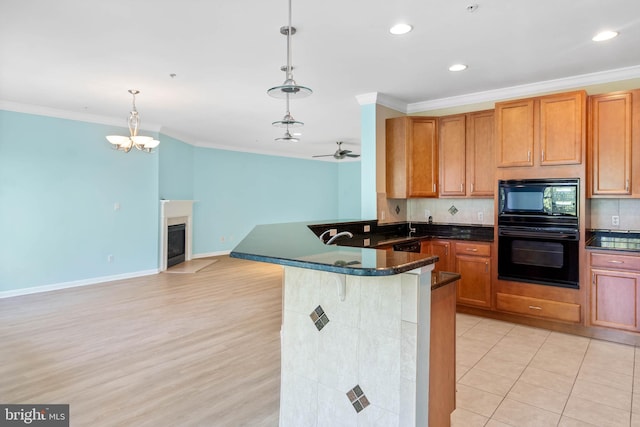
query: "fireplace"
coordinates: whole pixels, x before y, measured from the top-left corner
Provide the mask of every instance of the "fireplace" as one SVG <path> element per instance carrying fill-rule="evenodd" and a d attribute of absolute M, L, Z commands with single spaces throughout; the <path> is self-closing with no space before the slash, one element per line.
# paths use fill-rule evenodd
<path fill-rule="evenodd" d="M 167 246 L 167 268 L 185 261 L 186 224 L 182 223 L 183 224 L 169 225 L 167 232 L 168 237 Z"/>
<path fill-rule="evenodd" d="M 160 219 L 160 230 L 159 271 L 163 271 L 172 265 L 169 260 L 176 254 L 170 256 L 170 252 L 183 252 L 183 259 L 177 258 L 172 262 L 177 263 L 191 260 L 192 256 L 192 241 L 193 205 L 194 201 L 190 200 L 161 200 Z M 169 236 L 176 230 L 177 242 L 173 241 L 174 237 Z M 177 244 L 178 249 L 170 249 L 171 244 Z"/>

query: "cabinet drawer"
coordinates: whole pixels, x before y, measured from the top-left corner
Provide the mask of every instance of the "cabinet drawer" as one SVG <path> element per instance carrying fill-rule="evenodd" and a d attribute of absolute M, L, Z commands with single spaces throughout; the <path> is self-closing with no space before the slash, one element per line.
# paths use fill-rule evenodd
<path fill-rule="evenodd" d="M 536 298 L 498 293 L 497 294 L 496 306 L 498 310 L 547 318 L 572 322 L 580 322 L 580 305 L 571 303 L 560 302 Z"/>
<path fill-rule="evenodd" d="M 460 255 L 462 254 L 482 256 L 490 256 L 491 248 L 491 244 L 479 243 L 456 242 L 455 245 L 456 254 Z"/>
<path fill-rule="evenodd" d="M 598 267 L 612 269 L 640 270 L 640 257 L 623 255 L 600 253 L 591 253 L 590 258 L 590 265 L 593 267 Z"/>

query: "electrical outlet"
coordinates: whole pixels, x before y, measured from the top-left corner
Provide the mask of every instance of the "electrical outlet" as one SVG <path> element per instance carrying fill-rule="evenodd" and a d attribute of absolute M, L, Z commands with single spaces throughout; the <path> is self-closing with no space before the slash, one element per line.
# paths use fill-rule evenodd
<path fill-rule="evenodd" d="M 223 235 L 220 239 L 220 240 L 223 244 L 225 242 L 225 238 Z"/>
<path fill-rule="evenodd" d="M 114 205 L 114 211 L 119 211 L 121 206 L 120 207 L 120 203 L 119 202 L 115 202 Z"/>
<path fill-rule="evenodd" d="M 611 217 L 611 222 L 612 226 L 619 226 L 619 216 L 615 215 Z"/>
<path fill-rule="evenodd" d="M 329 234 L 330 237 L 332 237 L 336 235 L 337 233 L 337 229 L 330 229 Z"/>
<path fill-rule="evenodd" d="M 109 254 L 107 257 L 108 264 L 109 263 L 113 263 L 114 257 L 113 255 Z"/>
<path fill-rule="evenodd" d="M 484 216 L 483 211 L 478 211 L 477 214 L 477 218 L 480 223 L 483 223 L 484 219 Z"/>

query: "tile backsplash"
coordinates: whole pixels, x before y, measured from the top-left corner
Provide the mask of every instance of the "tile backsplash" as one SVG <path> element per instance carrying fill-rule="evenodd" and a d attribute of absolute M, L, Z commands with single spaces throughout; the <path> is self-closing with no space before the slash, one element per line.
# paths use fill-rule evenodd
<path fill-rule="evenodd" d="M 411 199 L 407 201 L 407 220 L 412 221 L 418 221 L 422 222 L 427 221 L 429 216 L 432 216 L 434 223 L 448 223 L 482 225 L 494 225 L 494 203 L 493 199 L 452 199 Z"/>
<path fill-rule="evenodd" d="M 640 231 L 640 199 L 591 199 L 586 202 L 591 207 L 587 209 L 590 213 L 590 228 L 595 229 L 606 229 L 627 231 L 628 230 Z M 619 216 L 619 225 L 616 226 L 612 225 L 612 216 Z"/>

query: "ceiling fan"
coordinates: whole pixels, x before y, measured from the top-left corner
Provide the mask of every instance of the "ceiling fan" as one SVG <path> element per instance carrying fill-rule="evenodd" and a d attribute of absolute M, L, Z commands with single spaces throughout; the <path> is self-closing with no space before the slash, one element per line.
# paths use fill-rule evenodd
<path fill-rule="evenodd" d="M 360 157 L 360 155 L 356 154 L 352 154 L 352 150 L 345 150 L 341 148 L 342 142 L 343 144 L 342 140 L 337 142 L 338 148 L 335 153 L 331 154 L 323 155 L 315 155 L 311 157 L 327 157 L 331 156 L 338 160 L 343 159 L 346 157 L 355 158 Z"/>

